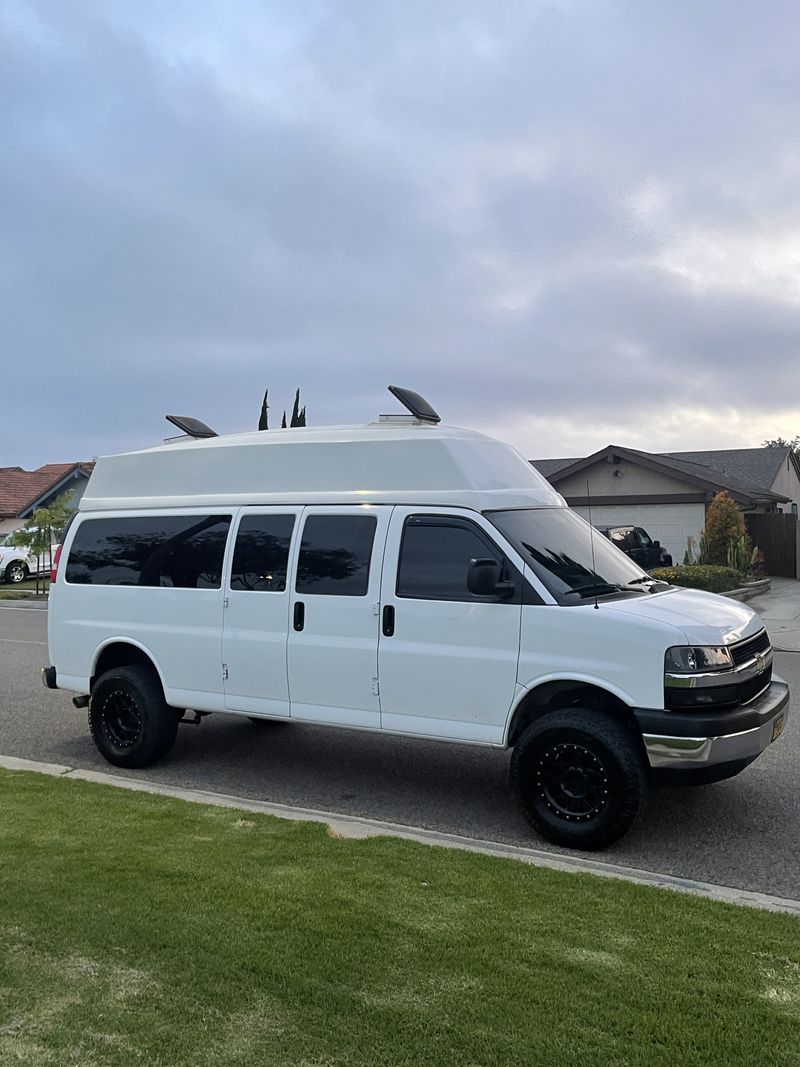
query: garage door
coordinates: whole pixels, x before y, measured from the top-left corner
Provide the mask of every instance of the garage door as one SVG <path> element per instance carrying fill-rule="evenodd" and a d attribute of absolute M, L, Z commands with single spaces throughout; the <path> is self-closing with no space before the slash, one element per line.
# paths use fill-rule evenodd
<path fill-rule="evenodd" d="M 705 507 L 702 503 L 692 504 L 659 504 L 631 506 L 620 505 L 592 507 L 592 521 L 595 526 L 630 525 L 643 527 L 653 540 L 659 540 L 664 548 L 672 555 L 675 564 L 682 563 L 687 545 L 687 540 L 691 535 L 697 544 L 705 522 Z M 588 509 L 576 506 L 575 511 L 588 519 Z"/>

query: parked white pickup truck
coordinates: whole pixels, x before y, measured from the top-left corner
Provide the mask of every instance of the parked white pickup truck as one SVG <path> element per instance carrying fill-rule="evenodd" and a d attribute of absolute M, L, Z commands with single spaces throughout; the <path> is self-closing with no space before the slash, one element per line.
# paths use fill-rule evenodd
<path fill-rule="evenodd" d="M 12 584 L 17 584 L 23 581 L 31 575 L 40 574 L 49 572 L 51 564 L 51 552 L 45 553 L 37 558 L 35 554 L 31 554 L 26 548 L 10 544 L 12 533 L 0 537 L 0 579 Z"/>

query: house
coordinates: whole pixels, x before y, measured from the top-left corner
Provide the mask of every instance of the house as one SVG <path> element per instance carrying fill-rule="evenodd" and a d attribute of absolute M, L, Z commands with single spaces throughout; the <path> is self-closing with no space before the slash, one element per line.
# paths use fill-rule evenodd
<path fill-rule="evenodd" d="M 0 467 L 0 536 L 21 528 L 37 508 L 47 506 L 66 491 L 73 490 L 75 506 L 84 493 L 94 463 L 76 463 L 46 464 L 33 471 L 26 471 L 19 467 Z"/>
<path fill-rule="evenodd" d="M 727 490 L 745 515 L 751 534 L 768 526 L 788 531 L 784 537 L 794 539 L 797 521 L 761 520 L 759 516 L 781 513 L 796 518 L 800 501 L 800 462 L 790 448 L 751 448 L 664 453 L 651 453 L 611 444 L 585 458 L 531 460 L 534 465 L 576 510 L 588 518 L 589 506 L 594 525 L 639 525 L 671 553 L 676 563 L 682 562 L 689 536 L 697 540 L 704 527 L 706 509 L 717 492 Z M 753 539 L 762 547 L 763 534 Z M 775 567 L 770 573 L 784 573 Z"/>

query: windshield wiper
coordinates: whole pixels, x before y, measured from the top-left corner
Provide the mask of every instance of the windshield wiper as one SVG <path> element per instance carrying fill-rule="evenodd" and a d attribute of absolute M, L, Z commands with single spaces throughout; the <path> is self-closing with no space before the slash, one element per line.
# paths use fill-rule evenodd
<path fill-rule="evenodd" d="M 626 584 L 624 588 L 629 588 L 637 584 L 649 582 L 656 586 L 668 587 L 669 583 L 660 579 L 656 579 L 650 576 L 645 576 L 631 580 Z M 650 592 L 654 591 L 651 587 Z"/>
<path fill-rule="evenodd" d="M 602 582 L 598 582 L 576 587 L 566 591 L 563 595 L 601 595 L 621 591 L 623 587 L 614 584 Z"/>

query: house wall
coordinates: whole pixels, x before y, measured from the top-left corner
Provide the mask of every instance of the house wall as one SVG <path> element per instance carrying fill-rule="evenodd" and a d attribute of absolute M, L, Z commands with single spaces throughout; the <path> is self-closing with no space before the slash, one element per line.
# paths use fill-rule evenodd
<path fill-rule="evenodd" d="M 596 497 L 646 495 L 657 497 L 667 494 L 698 493 L 697 486 L 639 465 L 623 459 L 616 465 L 603 460 L 575 474 L 556 482 L 555 487 L 564 497 L 585 497 L 587 478 L 591 495 Z"/>
<path fill-rule="evenodd" d="M 787 456 L 778 473 L 771 487 L 772 491 L 788 497 L 800 510 L 800 480 L 791 459 Z M 782 510 L 791 514 L 792 510 L 791 503 L 777 505 Z"/>

